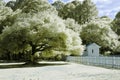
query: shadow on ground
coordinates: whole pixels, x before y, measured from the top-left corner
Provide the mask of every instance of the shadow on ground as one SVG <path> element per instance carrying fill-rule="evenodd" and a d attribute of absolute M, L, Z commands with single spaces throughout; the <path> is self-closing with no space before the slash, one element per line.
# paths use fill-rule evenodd
<path fill-rule="evenodd" d="M 4 69 L 13 68 L 24 68 L 29 67 L 27 68 L 32 67 L 41 67 L 50 66 L 63 65 L 67 65 L 68 63 L 67 62 L 63 63 L 49 63 L 51 62 L 47 63 L 43 62 L 45 63 L 33 63 L 35 64 L 31 63 L 27 63 L 17 64 L 10 64 L 10 62 L 7 66 L 7 62 L 4 66 L 4 64 L 0 65 L 0 69 Z"/>

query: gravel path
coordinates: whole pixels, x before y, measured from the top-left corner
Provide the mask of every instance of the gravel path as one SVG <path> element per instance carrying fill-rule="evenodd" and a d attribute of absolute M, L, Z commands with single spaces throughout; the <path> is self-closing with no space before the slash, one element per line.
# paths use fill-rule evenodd
<path fill-rule="evenodd" d="M 36 67 L 20 68 L 14 68 L 4 69 L 0 69 L 0 80 L 120 80 L 120 70 L 107 69 L 103 68 L 96 67 L 83 65 L 79 64 L 71 63 L 67 65 L 60 65 L 48 66 Z"/>

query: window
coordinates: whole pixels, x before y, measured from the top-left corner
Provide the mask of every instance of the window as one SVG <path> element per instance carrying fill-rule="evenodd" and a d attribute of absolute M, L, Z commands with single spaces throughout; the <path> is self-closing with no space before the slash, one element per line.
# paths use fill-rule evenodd
<path fill-rule="evenodd" d="M 94 53 L 94 50 L 92 48 L 92 53 Z"/>

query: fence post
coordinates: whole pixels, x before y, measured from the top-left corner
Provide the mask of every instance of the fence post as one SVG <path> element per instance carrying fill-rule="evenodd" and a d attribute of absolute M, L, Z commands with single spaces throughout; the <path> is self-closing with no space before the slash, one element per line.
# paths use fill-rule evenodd
<path fill-rule="evenodd" d="M 113 55 L 112 60 L 112 67 L 113 69 L 115 64 L 114 61 L 115 59 Z"/>

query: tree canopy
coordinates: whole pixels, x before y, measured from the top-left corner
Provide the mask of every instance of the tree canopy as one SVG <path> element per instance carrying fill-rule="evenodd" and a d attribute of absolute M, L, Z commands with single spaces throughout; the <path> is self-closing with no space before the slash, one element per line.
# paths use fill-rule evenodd
<path fill-rule="evenodd" d="M 98 11 L 95 4 L 90 0 L 85 0 L 82 2 L 78 1 L 80 0 L 77 0 L 70 2 L 66 4 L 62 5 L 62 8 L 58 9 L 57 8 L 59 16 L 63 18 L 64 19 L 71 18 L 76 20 L 74 21 L 76 21 L 80 24 L 84 24 L 91 21 L 91 20 L 96 18 L 97 16 L 98 18 Z M 54 2 L 53 4 L 59 5 L 59 4 L 63 2 L 58 1 L 60 2 Z M 58 7 L 56 6 L 55 6 L 56 8 Z"/>
<path fill-rule="evenodd" d="M 118 35 L 112 30 L 110 25 L 111 21 L 110 19 L 106 18 L 101 18 L 103 19 L 98 19 L 94 21 L 92 21 L 89 23 L 83 26 L 81 33 L 81 35 L 80 35 L 82 39 L 84 44 L 86 44 L 94 42 L 100 45 L 101 47 L 102 45 L 102 51 L 104 52 L 105 51 L 109 51 L 116 52 L 120 44 L 120 42 L 118 40 Z"/>
<path fill-rule="evenodd" d="M 56 13 L 56 11 L 47 1 L 43 0 L 29 0 L 23 3 L 21 8 L 19 8 L 21 11 L 15 15 L 15 22 L 10 25 L 12 26 L 9 26 L 9 25 L 4 28 L 1 35 L 0 36 L 0 45 L 3 53 L 8 52 L 11 54 L 23 53 L 28 52 L 30 55 L 31 53 L 31 61 L 34 61 L 34 55 L 37 54 L 43 54 L 43 57 L 46 53 L 48 55 L 44 56 L 50 55 L 48 57 L 54 56 L 58 54 L 71 55 L 81 55 L 79 54 L 83 52 L 83 49 L 82 42 L 78 34 L 72 30 L 66 27 L 69 26 L 65 24 L 65 20 L 61 19 Z"/>

